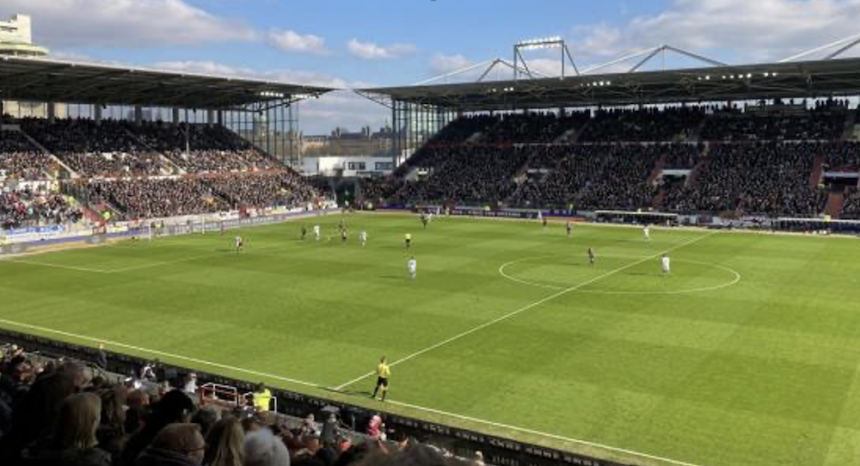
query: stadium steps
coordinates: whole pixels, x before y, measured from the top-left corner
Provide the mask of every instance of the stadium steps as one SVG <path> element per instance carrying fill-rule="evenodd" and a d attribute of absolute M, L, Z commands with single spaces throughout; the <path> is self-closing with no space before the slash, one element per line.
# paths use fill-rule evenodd
<path fill-rule="evenodd" d="M 573 142 L 570 140 L 575 138 L 577 131 L 577 129 L 575 128 L 571 128 L 562 133 L 562 134 L 552 141 L 553 144 L 561 144 Z"/>
<path fill-rule="evenodd" d="M 169 158 L 160 151 L 153 148 L 140 139 L 137 135 L 128 128 L 124 128 L 125 131 L 136 143 L 150 151 L 158 154 L 161 159 L 166 165 L 174 168 L 178 174 L 185 174 L 186 172 Z"/>
<path fill-rule="evenodd" d="M 555 144 L 576 144 L 578 141 L 580 135 L 581 135 L 588 124 L 587 120 L 580 128 L 574 127 L 569 129 L 563 133 L 557 138 L 552 142 Z"/>
<path fill-rule="evenodd" d="M 857 111 L 852 111 L 847 114 L 845 121 L 845 125 L 843 134 L 842 139 L 847 140 L 857 139 L 857 134 L 856 121 Z"/>
<path fill-rule="evenodd" d="M 666 161 L 668 154 L 663 152 L 657 161 L 656 161 L 652 171 L 647 180 L 648 185 L 654 185 L 654 184 L 661 174 L 665 166 Z"/>
<path fill-rule="evenodd" d="M 825 159 L 823 155 L 817 155 L 814 160 L 813 169 L 810 175 L 809 186 L 812 188 L 816 188 L 819 186 L 822 176 L 824 163 Z"/>
<path fill-rule="evenodd" d="M 80 175 L 69 166 L 56 156 L 50 152 L 50 151 L 22 129 L 17 129 L 33 146 L 37 148 L 50 158 L 56 163 L 70 173 L 72 179 L 80 178 Z"/>
<path fill-rule="evenodd" d="M 841 215 L 845 199 L 844 190 L 833 190 L 829 193 L 825 212 L 833 219 L 838 219 Z"/>
<path fill-rule="evenodd" d="M 684 186 L 685 188 L 690 187 L 694 185 L 699 175 L 704 168 L 709 158 L 710 146 L 709 144 L 706 144 L 701 155 L 693 168 L 687 178 Z"/>
<path fill-rule="evenodd" d="M 655 210 L 659 210 L 662 206 L 668 193 L 665 188 L 661 188 L 658 192 L 653 198 L 651 203 L 651 207 Z"/>

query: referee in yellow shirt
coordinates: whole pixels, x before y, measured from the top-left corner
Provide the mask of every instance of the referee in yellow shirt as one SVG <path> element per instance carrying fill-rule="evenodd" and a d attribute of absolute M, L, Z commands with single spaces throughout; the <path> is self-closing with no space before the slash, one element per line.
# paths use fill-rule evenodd
<path fill-rule="evenodd" d="M 385 401 L 388 390 L 389 384 L 388 380 L 390 376 L 390 369 L 385 356 L 383 356 L 380 361 L 376 369 L 377 378 L 377 382 L 371 398 L 375 398 L 381 387 L 381 396 L 380 401 Z"/>
<path fill-rule="evenodd" d="M 411 244 L 412 240 L 412 236 L 411 233 L 406 233 L 405 236 L 405 245 L 407 250 L 410 249 Z"/>

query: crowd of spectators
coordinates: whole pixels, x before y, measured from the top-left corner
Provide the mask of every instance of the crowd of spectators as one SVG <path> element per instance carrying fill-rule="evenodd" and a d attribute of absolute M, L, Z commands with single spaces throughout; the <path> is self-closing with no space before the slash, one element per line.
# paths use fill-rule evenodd
<path fill-rule="evenodd" d="M 82 217 L 80 210 L 72 205 L 63 195 L 43 193 L 28 189 L 6 192 L 0 191 L 0 228 L 6 229 L 53 224 L 74 223 L 78 222 Z"/>
<path fill-rule="evenodd" d="M 21 120 L 21 129 L 82 176 L 93 177 L 109 177 L 158 175 L 166 168 L 160 155 L 138 142 L 127 130 L 124 123 L 108 120 L 99 122 L 89 119 L 57 119 L 52 122 L 46 119 L 26 118 Z"/>
<path fill-rule="evenodd" d="M 223 173 L 212 175 L 187 175 L 181 177 L 82 181 L 78 186 L 88 191 L 88 197 L 93 203 L 106 202 L 133 219 L 165 217 L 219 212 L 228 210 L 282 206 L 301 206 L 314 201 L 318 196 L 315 190 L 296 173 L 284 170 L 278 171 L 251 173 Z"/>
<path fill-rule="evenodd" d="M 199 177 L 183 177 L 179 178 L 162 178 L 84 181 L 82 186 L 89 191 L 90 199 L 97 202 L 104 201 L 124 212 L 129 219 L 152 218 L 219 212 L 229 210 L 229 204 L 219 196 Z"/>
<path fill-rule="evenodd" d="M 651 141 L 672 141 L 676 139 L 690 136 L 705 117 L 705 113 L 701 107 L 684 107 L 662 108 L 650 107 L 634 109 L 610 109 L 597 111 L 585 127 L 579 137 L 578 142 Z"/>
<path fill-rule="evenodd" d="M 126 127 L 148 146 L 163 153 L 173 162 L 188 173 L 216 173 L 232 171 L 265 170 L 283 167 L 280 163 L 265 155 L 239 136 L 220 125 L 190 124 L 181 123 L 176 125 L 162 122 L 144 122 L 137 126 L 126 123 Z"/>
<path fill-rule="evenodd" d="M 259 208 L 282 206 L 301 206 L 313 201 L 317 196 L 316 191 L 308 184 L 303 181 L 300 176 L 292 172 L 280 171 L 276 172 L 246 173 L 208 176 L 202 179 L 213 191 L 228 201 L 232 209 L 246 208 L 250 207 Z"/>
<path fill-rule="evenodd" d="M 528 149 L 520 147 L 465 146 L 449 148 L 445 147 L 425 148 L 416 166 L 426 173 L 420 180 L 403 183 L 391 198 L 397 203 L 406 200 L 413 202 L 437 201 L 450 199 L 468 202 L 490 202 L 503 200 L 512 194 L 516 186 L 512 179 L 513 175 L 525 162 L 528 156 Z"/>
<path fill-rule="evenodd" d="M 529 179 L 523 182 L 511 200 L 511 204 L 531 207 L 550 206 L 573 206 L 579 209 L 611 208 L 633 209 L 650 207 L 655 190 L 646 182 L 656 162 L 662 154 L 663 146 L 633 144 L 621 145 L 595 144 L 593 145 L 557 146 L 542 150 L 542 165 L 546 165 L 547 159 L 557 158 L 558 162 L 547 175 Z"/>
<path fill-rule="evenodd" d="M 818 143 L 728 143 L 713 145 L 706 162 L 694 183 L 685 187 L 679 184 L 673 185 L 667 194 L 664 204 L 664 209 L 675 212 L 714 211 L 740 211 L 749 214 L 815 216 L 822 210 L 825 196 L 819 189 L 810 187 L 809 181 L 816 155 L 825 150 L 825 146 Z"/>
<path fill-rule="evenodd" d="M 555 113 L 547 112 L 546 113 L 512 114 L 504 114 L 497 117 L 497 122 L 486 130 L 480 139 L 482 144 L 509 144 L 518 143 L 541 144 L 553 143 L 562 135 L 569 130 L 578 128 L 588 120 L 590 115 L 588 112 L 573 112 L 561 117 Z"/>
<path fill-rule="evenodd" d="M 19 131 L 0 131 L 0 178 L 13 178 L 23 180 L 35 180 L 44 179 L 47 173 L 56 171 L 55 165 L 47 155 L 43 153 L 36 147 Z"/>
<path fill-rule="evenodd" d="M 493 125 L 498 121 L 497 117 L 485 114 L 480 115 L 467 115 L 456 119 L 445 126 L 428 141 L 428 146 L 441 145 L 458 144 L 466 142 L 476 133 L 484 133 Z"/>
<path fill-rule="evenodd" d="M 845 198 L 841 215 L 841 219 L 860 219 L 860 189 L 852 189 Z"/>
<path fill-rule="evenodd" d="M 822 150 L 820 154 L 824 159 L 824 171 L 851 171 L 856 172 L 860 171 L 860 143 L 853 141 L 839 141 L 837 142 L 831 142 L 822 146 Z"/>
<path fill-rule="evenodd" d="M 392 466 L 483 465 L 483 460 L 467 461 L 454 458 L 449 452 L 404 438 L 387 439 L 381 416 L 372 416 L 365 436 L 343 429 L 332 416 L 320 425 L 310 416 L 298 425 L 272 413 L 253 396 L 246 405 L 229 410 L 200 405 L 192 373 L 173 379 L 160 378 L 148 366 L 124 380 L 103 372 L 93 371 L 79 361 L 34 358 L 15 346 L 5 346 L 0 364 L 0 462 L 5 466 Z M 257 392 L 265 395 L 267 391 L 263 388 Z"/>
<path fill-rule="evenodd" d="M 762 106 L 748 108 L 743 111 L 734 107 L 725 108 L 716 112 L 707 119 L 701 135 L 704 140 L 715 141 L 808 140 L 817 141 L 839 139 L 844 132 L 847 109 L 842 102 L 831 101 L 818 103 L 811 109 L 807 109 L 803 106 L 781 105 Z"/>

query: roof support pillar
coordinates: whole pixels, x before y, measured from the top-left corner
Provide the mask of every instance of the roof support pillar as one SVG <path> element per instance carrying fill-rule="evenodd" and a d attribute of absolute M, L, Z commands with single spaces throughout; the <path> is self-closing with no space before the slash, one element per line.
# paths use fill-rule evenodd
<path fill-rule="evenodd" d="M 134 107 L 134 120 L 135 124 L 139 125 L 142 123 L 143 117 L 143 112 L 142 107 L 138 105 Z"/>
<path fill-rule="evenodd" d="M 49 123 L 54 123 L 56 116 L 56 106 L 55 102 L 48 102 L 47 105 L 47 115 Z"/>
<path fill-rule="evenodd" d="M 224 124 L 224 111 L 222 110 L 218 110 L 216 114 L 217 116 L 217 124 L 223 126 Z"/>
<path fill-rule="evenodd" d="M 208 126 L 214 126 L 216 123 L 215 110 L 211 109 L 207 109 L 207 122 Z"/>
<path fill-rule="evenodd" d="M 92 105 L 93 109 L 93 118 L 96 124 L 100 124 L 102 120 L 103 114 L 103 108 L 101 104 L 94 104 Z"/>
<path fill-rule="evenodd" d="M 172 109 L 172 123 L 173 125 L 177 125 L 179 124 L 180 116 L 179 108 L 175 107 L 173 108 Z"/>

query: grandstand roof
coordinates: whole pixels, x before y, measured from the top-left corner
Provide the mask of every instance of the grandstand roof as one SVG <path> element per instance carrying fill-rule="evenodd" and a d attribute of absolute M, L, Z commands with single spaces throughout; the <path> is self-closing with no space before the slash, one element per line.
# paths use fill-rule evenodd
<path fill-rule="evenodd" d="M 358 92 L 385 96 L 393 100 L 453 108 L 465 111 L 476 111 L 587 106 L 694 102 L 773 98 L 791 98 L 860 95 L 860 58 L 731 66 L 716 66 L 660 71 L 589 74 L 559 78 L 527 79 L 435 85 L 424 85 L 363 89 Z"/>
<path fill-rule="evenodd" d="M 0 58 L 0 99 L 97 104 L 156 106 L 201 109 L 224 109 L 262 102 L 294 101 L 321 95 L 334 89 L 329 88 L 249 79 L 174 72 L 98 64 L 80 63 L 48 59 L 5 56 Z"/>

